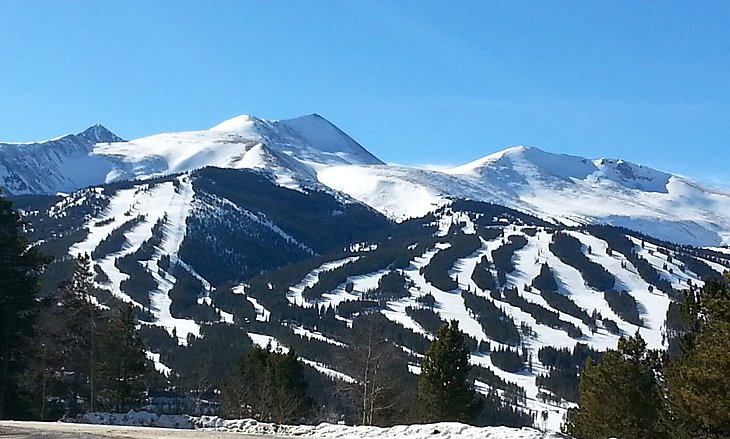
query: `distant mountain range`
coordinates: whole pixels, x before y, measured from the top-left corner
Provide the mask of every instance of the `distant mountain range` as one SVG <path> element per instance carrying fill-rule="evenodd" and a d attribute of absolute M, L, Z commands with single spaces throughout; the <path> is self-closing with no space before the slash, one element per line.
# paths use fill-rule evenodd
<path fill-rule="evenodd" d="M 523 411 L 547 413 L 546 426 L 557 429 L 577 390 L 577 371 L 587 355 L 615 346 L 618 336 L 640 330 L 650 347 L 665 347 L 677 325 L 677 303 L 681 291 L 730 267 L 730 196 L 679 177 L 620 160 L 584 158 L 548 153 L 535 148 L 514 147 L 452 169 L 440 171 L 386 165 L 339 129 L 316 114 L 278 122 L 241 115 L 208 130 L 160 134 L 126 142 L 98 124 L 79 134 L 37 143 L 0 145 L 0 182 L 29 222 L 29 238 L 55 259 L 44 275 L 47 292 L 70 274 L 72 254 L 91 254 L 100 303 L 113 308 L 123 301 L 136 305 L 149 355 L 161 372 L 178 374 L 180 390 L 206 379 L 214 386 L 233 361 L 216 345 L 232 326 L 244 330 L 254 344 L 291 346 L 311 368 L 333 379 L 351 383 L 357 380 L 352 363 L 352 324 L 363 316 L 378 315 L 382 335 L 401 346 L 410 373 L 418 373 L 418 363 L 440 323 L 456 318 L 472 344 L 477 387 L 482 392 L 496 391 L 505 402 Z M 204 371 L 196 369 L 201 349 L 212 354 Z M 559 369 L 556 358 L 561 356 L 568 369 Z"/>
<path fill-rule="evenodd" d="M 539 216 L 569 224 L 604 223 L 623 226 L 673 242 L 696 245 L 724 245 L 730 243 L 730 193 L 706 187 L 687 179 L 621 160 L 611 159 L 592 159 L 546 152 L 534 147 L 512 147 L 464 165 L 441 171 L 387 165 L 321 116 L 315 114 L 287 120 L 271 121 L 243 115 L 223 122 L 208 130 L 159 134 L 126 142 L 98 124 L 81 133 L 43 142 L 20 144 L 0 144 L 0 181 L 6 193 L 11 195 L 68 193 L 83 187 L 126 180 L 163 176 L 211 166 L 236 169 L 260 169 L 270 171 L 278 184 L 288 187 L 323 185 L 358 200 L 397 220 L 421 216 L 453 199 L 470 199 L 497 203 Z"/>

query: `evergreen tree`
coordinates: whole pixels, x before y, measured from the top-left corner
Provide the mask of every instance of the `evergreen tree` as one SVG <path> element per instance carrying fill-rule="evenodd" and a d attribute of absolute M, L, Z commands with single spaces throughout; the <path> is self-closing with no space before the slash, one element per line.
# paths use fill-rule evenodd
<path fill-rule="evenodd" d="M 96 376 L 98 343 L 97 339 L 99 330 L 107 316 L 96 304 L 93 293 L 95 287 L 93 282 L 94 274 L 91 268 L 91 260 L 89 255 L 80 255 L 75 261 L 74 270 L 70 278 L 59 285 L 57 298 L 58 302 L 57 316 L 59 321 L 54 338 L 61 358 L 58 367 L 62 372 L 65 389 L 67 393 L 64 398 L 67 402 L 66 413 L 70 415 L 86 411 L 94 411 L 97 391 Z"/>
<path fill-rule="evenodd" d="M 119 412 L 126 412 L 132 409 L 138 409 L 144 397 L 145 386 L 144 377 L 147 370 L 146 359 L 142 342 L 137 333 L 136 325 L 137 323 L 132 305 L 126 305 L 118 311 L 99 333 L 98 342 L 99 351 L 96 378 L 98 385 L 98 400 L 101 409 Z"/>
<path fill-rule="evenodd" d="M 680 355 L 667 367 L 666 376 L 668 411 L 668 421 L 673 437 L 730 438 L 730 341 L 730 291 L 727 272 L 724 279 L 706 279 L 705 284 L 701 291 L 691 290 L 686 294 L 682 310 L 683 318 L 688 329 L 680 343 Z"/>
<path fill-rule="evenodd" d="M 659 362 L 657 353 L 646 349 L 646 344 L 638 332 L 631 338 L 620 337 L 617 350 L 609 350 L 604 354 L 602 363 L 594 364 L 589 356 L 580 381 L 580 400 L 578 409 L 570 413 L 566 428 L 568 433 L 582 439 L 606 439 L 612 437 L 619 437 L 625 439 L 647 439 L 663 437 L 659 429 L 661 410 L 661 392 L 655 376 L 655 371 Z"/>
<path fill-rule="evenodd" d="M 308 384 L 304 377 L 304 367 L 292 349 L 286 354 L 279 351 L 271 351 L 267 348 L 254 347 L 240 362 L 237 368 L 224 384 L 221 397 L 221 411 L 224 416 L 236 418 L 250 417 L 267 422 L 292 423 L 301 421 L 311 407 L 311 401 L 306 395 Z"/>
<path fill-rule="evenodd" d="M 422 420 L 428 422 L 452 421 L 457 422 L 467 422 L 473 419 L 479 409 L 476 395 L 467 378 L 470 370 L 469 360 L 470 352 L 463 333 L 458 329 L 458 321 L 452 320 L 449 324 L 445 324 L 438 330 L 437 337 L 427 352 L 421 366 L 421 373 L 419 381 L 419 404 Z"/>
<path fill-rule="evenodd" d="M 12 207 L 12 203 L 0 196 L 0 420 L 12 416 L 22 416 L 18 382 L 19 375 L 24 371 L 30 351 L 30 344 L 38 311 L 39 274 L 45 265 L 49 262 L 48 258 L 40 253 L 36 247 L 30 247 L 23 231 L 23 223 L 19 215 Z"/>

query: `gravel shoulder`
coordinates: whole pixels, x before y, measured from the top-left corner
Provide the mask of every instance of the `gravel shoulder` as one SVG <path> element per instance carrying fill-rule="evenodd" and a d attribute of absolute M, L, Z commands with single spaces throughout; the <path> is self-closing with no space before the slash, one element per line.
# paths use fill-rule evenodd
<path fill-rule="evenodd" d="M 274 439 L 281 438 L 281 436 L 262 435 L 251 435 L 232 433 L 192 430 L 185 430 L 147 427 L 133 427 L 47 422 L 0 421 L 0 438 L 37 439 L 92 439 L 115 438 L 145 439 L 188 438 L 213 439 Z"/>

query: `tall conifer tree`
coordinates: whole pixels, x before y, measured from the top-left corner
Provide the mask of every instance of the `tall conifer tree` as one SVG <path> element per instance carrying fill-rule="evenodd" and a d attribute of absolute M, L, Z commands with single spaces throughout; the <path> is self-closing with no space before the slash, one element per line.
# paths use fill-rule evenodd
<path fill-rule="evenodd" d="M 470 368 L 469 362 L 470 352 L 463 334 L 458 327 L 458 321 L 453 320 L 448 324 L 442 325 L 438 331 L 437 336 L 427 353 L 422 363 L 419 384 L 419 403 L 422 420 L 426 422 L 438 422 L 443 421 L 466 422 L 473 418 L 479 408 L 475 393 L 468 380 Z"/>
<path fill-rule="evenodd" d="M 685 296 L 682 312 L 685 323 L 688 329 L 680 343 L 680 355 L 667 367 L 666 378 L 668 409 L 667 421 L 671 428 L 672 436 L 676 438 L 697 437 L 716 439 L 730 437 L 730 353 L 730 297 L 729 276 L 727 272 L 724 279 L 706 279 L 704 287 L 700 291 L 690 290 Z"/>
<path fill-rule="evenodd" d="M 31 339 L 38 310 L 39 275 L 43 267 L 49 262 L 48 258 L 41 254 L 36 247 L 30 247 L 23 231 L 23 223 L 19 215 L 12 207 L 12 203 L 0 196 L 0 419 L 19 415 L 18 410 L 21 406 L 18 400 L 18 375 L 25 369 L 25 362 L 29 354 L 29 340 Z"/>
<path fill-rule="evenodd" d="M 566 427 L 569 433 L 580 439 L 607 439 L 611 437 L 630 439 L 650 439 L 663 437 L 659 427 L 661 416 L 661 395 L 660 388 L 656 380 L 655 370 L 658 363 L 658 354 L 653 351 L 647 351 L 645 342 L 638 332 L 632 337 L 627 338 L 621 337 L 616 350 L 609 350 L 604 354 L 602 363 L 594 364 L 589 357 L 586 366 L 581 376 L 579 408 L 571 413 Z"/>

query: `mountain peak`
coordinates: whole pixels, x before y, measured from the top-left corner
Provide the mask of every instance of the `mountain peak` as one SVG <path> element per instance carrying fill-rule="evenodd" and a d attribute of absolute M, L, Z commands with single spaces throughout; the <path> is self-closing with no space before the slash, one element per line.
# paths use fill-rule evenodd
<path fill-rule="evenodd" d="M 94 143 L 120 142 L 124 141 L 124 140 L 112 132 L 101 124 L 96 124 L 76 135 L 79 137 Z"/>
<path fill-rule="evenodd" d="M 236 132 L 234 133 L 247 133 L 251 131 L 257 123 L 263 122 L 262 120 L 247 114 L 242 114 L 226 120 L 209 129 L 209 131 Z"/>

